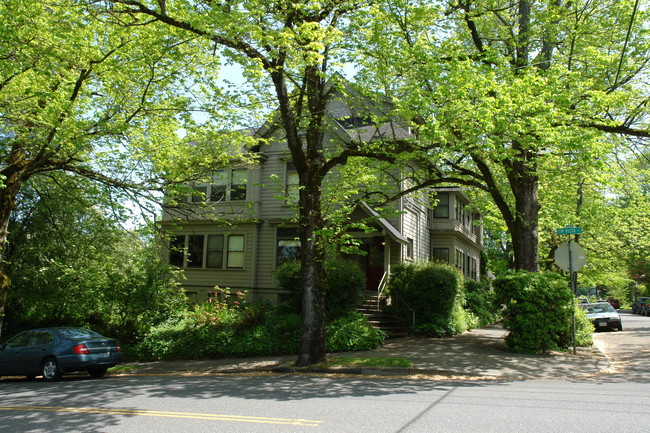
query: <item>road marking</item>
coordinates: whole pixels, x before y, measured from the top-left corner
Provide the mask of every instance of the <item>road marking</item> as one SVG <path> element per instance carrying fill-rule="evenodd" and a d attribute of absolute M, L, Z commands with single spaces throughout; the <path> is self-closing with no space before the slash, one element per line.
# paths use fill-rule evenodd
<path fill-rule="evenodd" d="M 98 414 L 123 415 L 177 418 L 219 421 L 244 422 L 250 423 L 273 424 L 292 425 L 318 427 L 323 421 L 303 419 L 258 417 L 234 415 L 195 413 L 154 411 L 134 409 L 88 408 L 62 407 L 38 406 L 0 406 L 0 411 L 19 411 L 52 412 L 89 413 Z"/>

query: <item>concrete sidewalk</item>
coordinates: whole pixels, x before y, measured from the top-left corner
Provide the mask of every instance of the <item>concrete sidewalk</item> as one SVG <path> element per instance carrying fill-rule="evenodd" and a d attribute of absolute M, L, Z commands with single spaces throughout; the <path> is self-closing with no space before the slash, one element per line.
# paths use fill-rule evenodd
<path fill-rule="evenodd" d="M 344 352 L 332 354 L 337 357 L 396 357 L 409 359 L 414 364 L 409 368 L 350 368 L 346 367 L 316 368 L 297 368 L 293 366 L 297 356 L 257 357 L 253 358 L 168 362 L 130 363 L 125 375 L 156 374 L 206 374 L 264 372 L 287 373 L 331 373 L 363 375 L 418 376 L 440 376 L 445 378 L 486 379 L 508 378 L 513 379 L 545 379 L 575 377 L 590 377 L 606 371 L 610 364 L 602 352 L 595 347 L 577 349 L 577 353 L 553 353 L 545 355 L 529 355 L 513 353 L 505 349 L 504 338 L 507 332 L 499 324 L 473 330 L 457 336 L 445 338 L 428 338 L 410 337 L 387 340 L 382 347 L 366 351 Z"/>

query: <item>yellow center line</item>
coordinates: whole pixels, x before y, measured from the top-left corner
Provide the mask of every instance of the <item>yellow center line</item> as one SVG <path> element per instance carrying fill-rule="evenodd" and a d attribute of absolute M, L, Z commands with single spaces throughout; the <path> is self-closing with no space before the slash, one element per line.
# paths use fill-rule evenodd
<path fill-rule="evenodd" d="M 144 416 L 176 418 L 219 421 L 246 422 L 251 423 L 274 424 L 306 426 L 317 427 L 325 421 L 301 419 L 260 417 L 217 414 L 210 414 L 179 412 L 170 412 L 130 409 L 90 408 L 59 407 L 41 406 L 0 406 L 0 410 L 5 411 L 25 411 L 58 412 L 89 413 L 119 415 Z"/>

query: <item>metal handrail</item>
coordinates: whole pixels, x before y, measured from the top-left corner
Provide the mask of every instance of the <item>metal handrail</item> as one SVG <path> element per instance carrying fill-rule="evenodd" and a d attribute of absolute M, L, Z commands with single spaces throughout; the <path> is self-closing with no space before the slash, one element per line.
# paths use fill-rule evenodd
<path fill-rule="evenodd" d="M 416 318 L 415 311 L 415 310 L 409 306 L 407 302 L 400 296 L 398 292 L 396 292 L 394 293 L 401 302 L 407 309 L 411 311 L 412 315 L 412 324 L 414 328 L 416 323 L 415 316 Z"/>
<path fill-rule="evenodd" d="M 378 286 L 377 305 L 377 311 L 380 311 L 380 300 L 381 296 L 387 285 L 388 277 L 388 273 L 386 270 L 383 274 Z"/>
<path fill-rule="evenodd" d="M 378 286 L 377 307 L 377 311 L 380 311 L 380 299 L 383 292 L 387 286 L 389 275 L 387 271 L 385 271 L 382 277 Z M 411 312 L 412 316 L 412 322 L 414 328 L 416 321 L 415 318 L 415 310 L 409 306 L 407 302 L 400 296 L 398 292 L 395 292 L 396 297 L 400 300 L 403 305 Z"/>

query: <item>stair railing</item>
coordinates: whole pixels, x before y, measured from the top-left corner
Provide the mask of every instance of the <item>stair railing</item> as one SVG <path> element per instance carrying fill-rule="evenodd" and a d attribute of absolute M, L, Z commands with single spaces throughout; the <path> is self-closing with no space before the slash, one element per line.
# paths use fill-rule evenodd
<path fill-rule="evenodd" d="M 377 312 L 381 311 L 380 304 L 380 300 L 383 293 L 387 285 L 388 279 L 388 273 L 386 270 L 383 274 L 378 286 L 377 303 Z"/>
<path fill-rule="evenodd" d="M 378 286 L 377 305 L 377 311 L 381 311 L 380 304 L 380 300 L 383 293 L 387 286 L 389 273 L 385 271 L 382 277 Z M 395 292 L 394 294 L 402 305 L 408 309 L 411 313 L 412 319 L 412 324 L 415 328 L 416 318 L 415 310 L 409 306 L 407 302 L 400 296 L 398 292 Z"/>
<path fill-rule="evenodd" d="M 392 292 L 391 295 L 394 294 L 404 307 L 405 307 L 411 312 L 412 318 L 412 325 L 415 329 L 416 319 L 415 310 L 409 306 L 399 294 L 396 290 L 393 294 Z"/>

